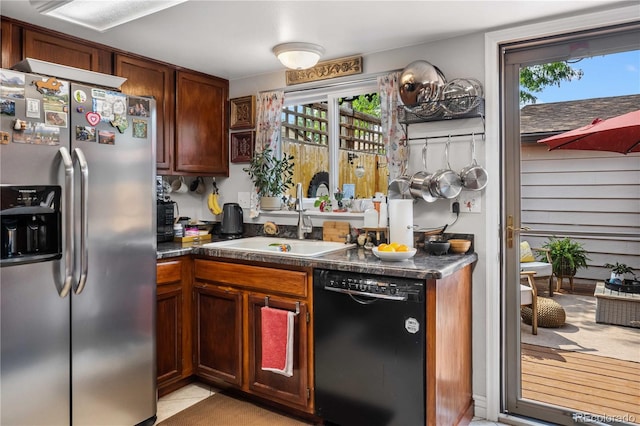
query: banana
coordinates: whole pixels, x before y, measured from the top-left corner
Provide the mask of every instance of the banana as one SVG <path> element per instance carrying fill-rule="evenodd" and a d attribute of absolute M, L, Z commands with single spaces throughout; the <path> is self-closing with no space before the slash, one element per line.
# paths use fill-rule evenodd
<path fill-rule="evenodd" d="M 221 214 L 222 213 L 222 209 L 219 204 L 218 201 L 218 194 L 212 192 L 208 197 L 208 207 L 212 214 L 217 215 Z"/>

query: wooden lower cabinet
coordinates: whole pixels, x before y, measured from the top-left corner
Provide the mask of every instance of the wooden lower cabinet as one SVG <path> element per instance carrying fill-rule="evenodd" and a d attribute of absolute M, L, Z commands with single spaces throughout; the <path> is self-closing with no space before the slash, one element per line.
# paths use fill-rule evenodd
<path fill-rule="evenodd" d="M 159 396 L 163 396 L 181 387 L 189 381 L 193 373 L 192 352 L 191 297 L 191 257 L 181 257 L 157 262 L 157 269 L 156 328 L 157 362 L 157 383 Z"/>
<path fill-rule="evenodd" d="M 194 293 L 195 297 L 194 320 L 196 325 L 195 348 L 195 372 L 198 378 L 218 383 L 222 381 L 249 394 L 308 413 L 313 413 L 313 369 L 311 326 L 311 270 L 286 270 L 273 267 L 249 265 L 199 259 L 194 260 Z M 265 305 L 267 299 L 270 307 L 297 312 L 294 323 L 293 374 L 290 378 L 273 372 L 262 370 L 261 308 Z"/>
<path fill-rule="evenodd" d="M 240 291 L 232 288 L 219 286 L 196 282 L 194 286 L 195 306 L 194 312 L 196 333 L 195 346 L 196 374 L 200 377 L 214 380 L 219 379 L 231 384 L 239 386 L 242 384 L 242 295 Z"/>
<path fill-rule="evenodd" d="M 248 325 L 247 329 L 249 341 L 248 354 L 249 361 L 248 382 L 249 389 L 254 393 L 283 402 L 294 403 L 305 408 L 310 397 L 310 388 L 308 384 L 308 340 L 307 307 L 306 303 L 284 298 L 259 294 L 248 294 Z M 298 311 L 294 321 L 293 375 L 289 377 L 271 372 L 262 370 L 261 308 L 265 306 L 265 297 L 269 297 L 268 302 L 270 307 L 292 311 Z"/>

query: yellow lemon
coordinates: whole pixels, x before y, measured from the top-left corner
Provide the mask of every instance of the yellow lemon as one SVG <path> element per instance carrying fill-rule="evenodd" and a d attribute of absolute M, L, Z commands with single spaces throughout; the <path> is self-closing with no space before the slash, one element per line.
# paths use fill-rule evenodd
<path fill-rule="evenodd" d="M 400 244 L 396 242 L 392 242 L 387 246 L 393 247 L 395 249 L 400 246 Z"/>
<path fill-rule="evenodd" d="M 396 248 L 396 252 L 405 252 L 409 251 L 409 249 L 407 245 L 401 244 Z"/>

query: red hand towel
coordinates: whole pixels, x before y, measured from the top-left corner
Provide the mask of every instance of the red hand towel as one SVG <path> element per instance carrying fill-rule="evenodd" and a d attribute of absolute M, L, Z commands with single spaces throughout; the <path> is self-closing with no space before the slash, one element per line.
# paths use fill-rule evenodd
<path fill-rule="evenodd" d="M 289 311 L 271 308 L 266 306 L 261 308 L 261 320 L 262 328 L 261 332 L 262 340 L 262 369 L 289 377 L 293 376 L 293 343 L 294 313 Z"/>

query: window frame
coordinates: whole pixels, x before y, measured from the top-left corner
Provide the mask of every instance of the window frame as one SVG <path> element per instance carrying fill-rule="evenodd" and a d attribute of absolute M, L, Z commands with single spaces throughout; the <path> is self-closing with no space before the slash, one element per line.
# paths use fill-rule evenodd
<path fill-rule="evenodd" d="M 340 117 L 339 104 L 340 98 L 355 96 L 371 93 L 379 93 L 379 88 L 377 82 L 377 78 L 371 77 L 355 82 L 349 82 L 334 86 L 328 86 L 312 89 L 293 90 L 285 93 L 283 108 L 290 106 L 297 105 L 308 104 L 316 102 L 327 102 L 328 141 L 329 185 L 331 197 L 333 200 L 333 190 L 330 188 L 336 188 L 338 182 L 339 160 Z M 280 146 L 282 149 L 282 140 L 279 140 Z"/>

